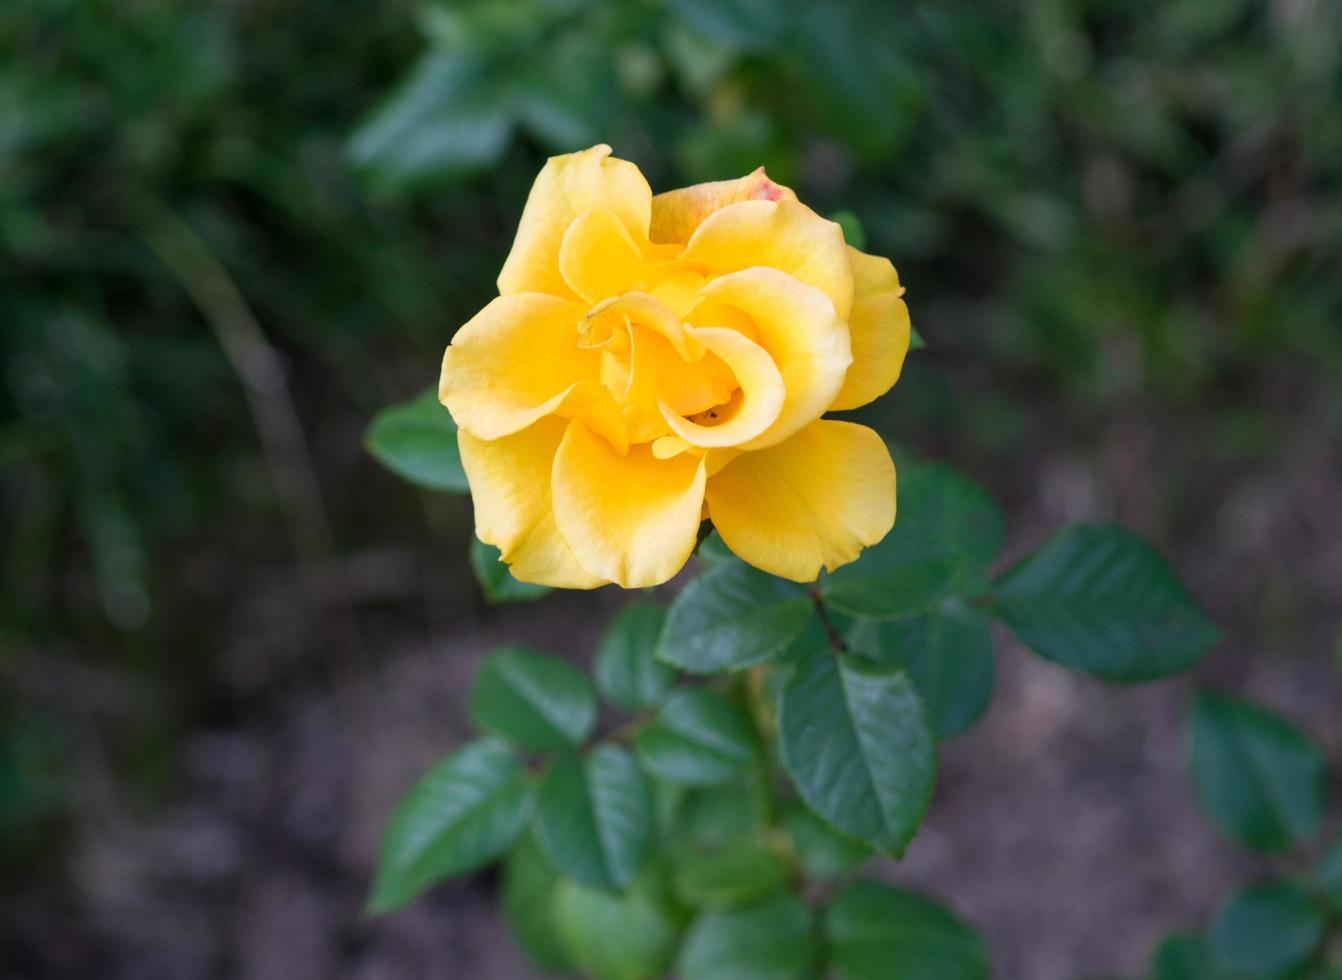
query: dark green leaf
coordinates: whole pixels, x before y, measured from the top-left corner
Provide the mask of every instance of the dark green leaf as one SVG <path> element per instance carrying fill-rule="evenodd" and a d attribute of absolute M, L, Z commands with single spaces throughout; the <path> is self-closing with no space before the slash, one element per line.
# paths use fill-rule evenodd
<path fill-rule="evenodd" d="M 379 851 L 378 867 L 368 905 L 369 912 L 384 912 L 404 904 L 441 879 L 475 869 L 504 853 L 526 826 L 531 810 L 531 786 L 522 767 L 508 747 L 489 738 L 464 746 L 434 766 L 401 800 L 386 826 Z"/>
<path fill-rule="evenodd" d="M 658 876 L 650 872 L 642 875 L 626 893 L 617 895 L 589 888 L 572 881 L 561 881 L 556 889 L 554 913 L 571 962 L 585 975 L 601 980 L 650 980 L 663 975 L 673 961 L 678 935 L 678 925 Z"/>
<path fill-rule="evenodd" d="M 811 976 L 818 952 L 811 912 L 792 895 L 780 895 L 764 904 L 739 910 L 713 912 L 700 916 L 692 925 L 685 939 L 679 962 L 679 974 L 682 980 L 798 980 Z"/>
<path fill-rule="evenodd" d="M 1240 975 L 1261 978 L 1278 975 L 1301 965 L 1318 948 L 1327 922 L 1323 908 L 1296 884 L 1280 881 L 1250 887 L 1230 899 L 1215 916 L 1209 935 L 1213 955 L 1219 965 Z"/>
<path fill-rule="evenodd" d="M 783 814 L 782 827 L 789 836 L 798 862 L 809 877 L 823 880 L 840 877 L 859 867 L 873 855 L 870 848 L 836 831 L 804 806 L 797 804 L 789 807 Z"/>
<path fill-rule="evenodd" d="M 595 676 L 598 689 L 613 704 L 628 711 L 637 711 L 654 706 L 662 700 L 674 682 L 676 674 L 673 668 L 655 657 L 656 646 L 666 618 L 666 608 L 658 603 L 634 602 L 624 608 L 606 631 L 596 655 Z"/>
<path fill-rule="evenodd" d="M 776 854 L 754 842 L 741 841 L 722 850 L 683 858 L 676 870 L 674 878 L 676 893 L 685 904 L 700 909 L 724 909 L 755 902 L 783 888 L 787 879 L 787 869 Z"/>
<path fill-rule="evenodd" d="M 553 865 L 565 875 L 588 886 L 609 891 L 621 890 L 634 880 L 652 844 L 654 825 L 651 796 L 645 779 L 631 756 L 624 749 L 601 745 L 584 759 L 570 751 L 557 757 L 542 781 L 539 793 L 536 828 L 538 840 Z"/>
<path fill-rule="evenodd" d="M 1215 823 L 1229 839 L 1258 850 L 1281 851 L 1314 835 L 1325 810 L 1325 762 L 1317 745 L 1282 717 L 1246 702 L 1203 691 L 1194 701 L 1189 718 L 1189 762 L 1191 775 L 1201 801 Z"/>
<path fill-rule="evenodd" d="M 767 659 L 783 650 L 814 614 L 811 600 L 801 586 L 769 575 L 740 562 L 735 561 L 714 565 L 691 581 L 671 605 L 658 647 L 658 657 L 695 674 L 748 666 Z"/>
<path fill-rule="evenodd" d="M 917 523 L 929 531 L 936 539 L 954 546 L 979 568 L 987 567 L 997 556 L 1005 540 L 1005 519 L 995 500 L 978 484 L 961 473 L 941 463 L 925 462 L 900 468 L 898 494 L 898 520 Z"/>
<path fill-rule="evenodd" d="M 782 695 L 779 714 L 779 738 L 784 765 L 806 804 L 833 826 L 883 852 L 900 855 L 914 835 L 930 800 L 936 772 L 935 742 L 925 712 L 914 687 L 906 673 L 876 670 L 849 659 L 839 659 L 819 651 L 797 667 Z"/>
<path fill-rule="evenodd" d="M 560 879 L 544 858 L 533 836 L 527 834 L 509 856 L 504 866 L 501 900 L 505 915 L 520 946 L 540 968 L 554 972 L 564 972 L 573 967 L 559 931 L 554 909 L 554 899 Z"/>
<path fill-rule="evenodd" d="M 678 835 L 688 846 L 702 850 L 716 850 L 750 836 L 768 817 L 768 776 L 760 766 L 752 766 L 743 773 L 739 781 L 727 785 L 697 789 L 687 795 L 679 816 L 682 832 Z"/>
<path fill-rule="evenodd" d="M 408 401 L 386 407 L 375 415 L 365 431 L 364 440 L 367 450 L 384 466 L 402 478 L 429 489 L 468 493 L 469 487 L 462 465 L 457 442 L 457 428 L 449 412 L 439 403 L 436 391 L 431 389 Z"/>
<path fill-rule="evenodd" d="M 850 649 L 888 667 L 906 670 L 936 725 L 938 739 L 948 739 L 966 730 L 982 715 L 991 697 L 995 668 L 989 624 L 983 616 L 959 598 L 948 599 L 929 613 L 903 620 L 856 620 L 845 633 Z"/>
<path fill-rule="evenodd" d="M 897 519 L 893 530 L 877 545 L 865 549 L 857 560 L 821 577 L 820 588 L 828 604 L 842 612 L 855 616 L 882 619 L 913 615 L 931 608 L 946 594 L 962 570 L 965 558 L 952 543 L 938 539 L 932 530 L 915 521 Z"/>
<path fill-rule="evenodd" d="M 1325 853 L 1316 870 L 1316 875 L 1319 883 L 1337 910 L 1342 913 L 1342 839 L 1340 839 Z"/>
<path fill-rule="evenodd" d="M 505 150 L 513 128 L 510 115 L 479 66 L 468 59 L 445 53 L 431 53 L 421 60 L 410 77 L 352 136 L 346 149 L 351 164 L 381 190 L 396 192 L 480 170 L 495 162 Z"/>
<path fill-rule="evenodd" d="M 469 711 L 473 723 L 481 729 L 501 736 L 523 747 L 539 751 L 554 750 L 582 743 L 590 734 L 596 721 L 596 696 L 591 682 L 581 671 L 559 658 L 519 647 L 508 647 L 486 655 L 479 669 L 469 698 Z"/>
<path fill-rule="evenodd" d="M 1209 943 L 1200 935 L 1185 934 L 1170 936 L 1162 942 L 1153 955 L 1151 967 L 1151 980 L 1231 980 L 1230 976 L 1216 966 Z"/>
<path fill-rule="evenodd" d="M 843 980 L 883 980 L 890 977 L 907 977 L 922 980 L 988 980 L 990 959 L 983 938 L 946 909 L 919 895 L 873 881 L 860 881 L 850 886 L 836 898 L 826 913 L 826 928 L 831 965 Z"/>
<path fill-rule="evenodd" d="M 703 785 L 725 782 L 739 778 L 742 769 L 752 761 L 755 749 L 754 734 L 749 721 L 739 710 L 719 696 L 703 688 L 682 688 L 673 692 L 658 711 L 653 721 L 636 734 L 634 745 L 641 763 L 650 774 L 668 782 Z"/>
<path fill-rule="evenodd" d="M 1111 681 L 1138 682 L 1169 676 L 1191 668 L 1217 641 L 1220 636 L 1163 558 L 1139 537 L 1116 525 L 1077 525 L 1064 530 L 998 580 L 996 611 L 1033 651 L 1064 665 Z"/>
<path fill-rule="evenodd" d="M 473 570 L 486 600 L 492 603 L 498 603 L 535 600 L 549 594 L 553 590 L 546 586 L 522 582 L 513 577 L 507 565 L 501 561 L 499 549 L 491 545 L 487 545 L 477 539 L 472 539 L 470 557 Z"/>

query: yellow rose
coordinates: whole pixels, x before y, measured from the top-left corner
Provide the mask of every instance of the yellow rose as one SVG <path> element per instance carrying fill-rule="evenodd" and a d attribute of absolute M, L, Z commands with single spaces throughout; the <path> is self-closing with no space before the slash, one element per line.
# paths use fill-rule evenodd
<path fill-rule="evenodd" d="M 584 589 L 612 582 L 631 589 L 664 583 L 681 569 L 695 546 L 700 521 L 708 517 L 737 556 L 769 573 L 802 582 L 850 561 L 889 532 L 896 513 L 895 469 L 884 443 L 869 427 L 822 418 L 826 411 L 856 408 L 883 394 L 899 377 L 911 330 L 898 276 L 890 261 L 847 247 L 838 224 L 823 219 L 759 170 L 741 179 L 703 184 L 654 196 L 639 169 L 602 146 L 549 160 L 530 191 L 514 244 L 497 281 L 500 295 L 459 330 L 443 358 L 439 397 L 458 424 L 461 457 L 473 493 L 477 536 L 498 548 L 518 580 Z"/>

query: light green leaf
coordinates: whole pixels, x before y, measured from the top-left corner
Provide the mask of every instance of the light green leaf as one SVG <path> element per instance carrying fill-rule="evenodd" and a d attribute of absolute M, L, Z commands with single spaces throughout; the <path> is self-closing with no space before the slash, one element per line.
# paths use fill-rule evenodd
<path fill-rule="evenodd" d="M 784 649 L 814 614 L 812 602 L 803 587 L 767 574 L 742 563 L 733 561 L 712 566 L 690 582 L 672 603 L 656 654 L 661 659 L 696 674 L 740 668 L 764 661 Z"/>
<path fill-rule="evenodd" d="M 1188 723 L 1189 771 L 1204 807 L 1221 831 L 1231 840 L 1259 851 L 1281 851 L 1309 839 L 1317 830 L 1325 812 L 1325 761 L 1319 748 L 1309 738 L 1280 716 L 1249 703 L 1202 691 L 1192 705 Z"/>
<path fill-rule="evenodd" d="M 752 841 L 740 841 L 720 851 L 683 858 L 675 870 L 674 881 L 676 893 L 685 904 L 699 909 L 724 909 L 756 902 L 784 887 L 787 880 L 787 869 L 775 853 Z"/>
<path fill-rule="evenodd" d="M 551 972 L 569 971 L 573 965 L 558 929 L 554 908 L 556 890 L 561 880 L 546 861 L 533 835 L 527 834 L 513 850 L 504 865 L 501 900 L 505 915 L 519 944 L 538 967 Z"/>
<path fill-rule="evenodd" d="M 477 63 L 455 54 L 429 53 L 385 103 L 357 128 L 346 146 L 349 162 L 376 188 L 390 192 L 399 192 L 481 170 L 500 159 L 512 134 L 513 122 L 501 96 Z"/>
<path fill-rule="evenodd" d="M 779 714 L 779 734 L 783 763 L 807 805 L 836 828 L 884 852 L 899 856 L 913 837 L 929 803 L 935 779 L 936 761 L 934 737 L 916 690 L 906 673 L 876 670 L 850 658 L 839 659 L 818 651 L 797 667 L 782 695 Z"/>
<path fill-rule="evenodd" d="M 550 587 L 519 581 L 513 577 L 507 565 L 500 560 L 500 550 L 473 538 L 471 545 L 470 557 L 472 568 L 486 600 L 491 603 L 529 601 L 541 598 L 553 591 Z"/>
<path fill-rule="evenodd" d="M 555 759 L 540 785 L 535 828 L 540 845 L 552 863 L 562 874 L 590 887 L 612 891 L 622 890 L 633 881 L 652 845 L 654 822 L 650 790 L 638 766 L 625 750 L 612 746 L 600 746 L 584 759 L 573 752 L 565 752 Z"/>
<path fill-rule="evenodd" d="M 555 750 L 582 743 L 590 734 L 596 722 L 596 696 L 591 682 L 579 669 L 556 657 L 516 646 L 503 648 L 486 656 L 479 667 L 469 699 L 469 710 L 472 721 L 478 728 L 503 737 L 522 747 L 539 751 Z"/>
<path fill-rule="evenodd" d="M 666 608 L 658 603 L 634 602 L 624 608 L 608 628 L 600 644 L 596 657 L 594 671 L 598 689 L 613 704 L 627 711 L 639 711 L 656 705 L 665 697 L 676 677 L 675 670 L 655 657 L 656 646 L 666 618 Z"/>
<path fill-rule="evenodd" d="M 821 577 L 819 586 L 828 604 L 841 612 L 855 616 L 879 619 L 909 616 L 932 608 L 949 590 L 961 572 L 965 558 L 952 543 L 938 539 L 932 530 L 913 520 L 905 520 L 900 517 L 892 530 L 879 544 L 865 549 L 857 560 Z"/>
<path fill-rule="evenodd" d="M 571 962 L 585 975 L 601 980 L 647 980 L 664 975 L 674 958 L 679 928 L 662 884 L 656 874 L 649 872 L 642 875 L 626 893 L 617 895 L 585 887 L 577 882 L 562 880 L 556 889 L 554 913 Z"/>
<path fill-rule="evenodd" d="M 679 976 L 684 980 L 801 980 L 812 975 L 818 953 L 811 912 L 793 896 L 784 894 L 760 905 L 737 910 L 712 912 L 700 916 L 692 925 L 683 944 L 679 961 Z"/>
<path fill-rule="evenodd" d="M 1209 938 L 1216 964 L 1239 975 L 1260 978 L 1276 976 L 1302 965 L 1318 947 L 1326 927 L 1327 917 L 1323 907 L 1294 883 L 1279 881 L 1252 886 L 1233 897 L 1219 910 L 1210 929 Z"/>
<path fill-rule="evenodd" d="M 783 814 L 781 823 L 792 842 L 797 861 L 809 877 L 823 880 L 841 877 L 865 863 L 874 854 L 870 848 L 836 831 L 808 809 L 799 804 L 792 804 Z"/>
<path fill-rule="evenodd" d="M 379 851 L 378 866 L 367 910 L 378 913 L 400 907 L 440 879 L 476 869 L 503 854 L 523 830 L 530 816 L 532 796 L 526 773 L 512 752 L 502 743 L 487 738 L 462 747 L 434 766 L 400 801 L 385 828 Z"/>
<path fill-rule="evenodd" d="M 910 352 L 926 348 L 927 344 L 916 326 L 910 326 L 910 339 L 909 350 Z"/>
<path fill-rule="evenodd" d="M 965 731 L 982 715 L 991 697 L 995 668 L 989 624 L 983 616 L 959 598 L 953 597 L 926 614 L 902 620 L 855 620 L 845 635 L 850 649 L 887 667 L 906 670 L 935 724 L 938 739 L 948 739 Z"/>
<path fill-rule="evenodd" d="M 945 908 L 915 893 L 872 881 L 858 881 L 843 891 L 827 910 L 825 924 L 831 965 L 842 980 L 883 980 L 890 977 L 907 977 L 922 980 L 987 980 L 990 970 L 988 950 L 982 937 Z"/>
<path fill-rule="evenodd" d="M 364 443 L 367 450 L 385 467 L 404 479 L 428 489 L 468 493 L 469 488 L 459 454 L 456 426 L 448 410 L 439 403 L 436 392 L 430 388 L 411 400 L 386 407 L 375 415 L 365 430 Z"/>
<path fill-rule="evenodd" d="M 1158 552 L 1132 533 L 1115 525 L 1093 524 L 1068 527 L 998 580 L 995 611 L 1031 649 L 1055 662 L 1111 681 L 1128 682 L 1148 681 L 1183 672 L 1199 661 L 1221 636 Z"/>
<path fill-rule="evenodd" d="M 634 747 L 644 768 L 659 779 L 674 783 L 706 785 L 736 780 L 755 755 L 754 732 L 748 719 L 735 707 L 716 694 L 703 688 L 680 688 L 669 696 L 651 723 L 638 732 L 634 740 Z"/>
<path fill-rule="evenodd" d="M 853 211 L 844 209 L 830 215 L 830 219 L 841 226 L 846 244 L 861 251 L 866 250 L 867 242 L 865 232 L 860 218 Z"/>
<path fill-rule="evenodd" d="M 680 832 L 676 840 L 683 839 L 686 845 L 701 850 L 716 850 L 734 843 L 754 833 L 758 826 L 768 819 L 768 775 L 761 766 L 752 766 L 743 773 L 739 781 L 726 785 L 696 789 L 687 795 L 679 815 Z"/>

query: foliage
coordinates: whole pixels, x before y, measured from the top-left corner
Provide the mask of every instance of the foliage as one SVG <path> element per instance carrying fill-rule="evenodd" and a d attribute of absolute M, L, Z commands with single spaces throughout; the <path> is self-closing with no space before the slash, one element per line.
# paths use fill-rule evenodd
<path fill-rule="evenodd" d="M 1319 745 L 1283 717 L 1258 705 L 1205 690 L 1194 698 L 1188 711 L 1188 772 L 1211 819 L 1228 840 L 1245 848 L 1290 854 L 1295 868 L 1268 876 L 1225 898 L 1204 935 L 1186 933 L 1168 937 L 1157 949 L 1152 960 L 1153 980 L 1233 980 L 1237 978 L 1333 980 L 1342 964 L 1329 959 L 1327 937 L 1342 935 L 1342 903 L 1339 898 L 1342 839 L 1335 842 L 1303 870 L 1300 859 L 1318 834 L 1327 796 L 1325 765 Z"/>
<path fill-rule="evenodd" d="M 993 675 L 988 617 L 998 616 L 1040 655 L 1101 679 L 1135 682 L 1186 671 L 1219 636 L 1159 553 L 1120 527 L 1083 525 L 1067 529 L 1005 573 L 991 568 L 1003 538 L 1003 520 L 987 491 L 943 464 L 904 465 L 896 530 L 854 562 L 808 587 L 769 576 L 741 562 L 713 535 L 704 540 L 701 571 L 666 607 L 641 599 L 616 616 L 594 659 L 595 682 L 556 656 L 513 647 L 492 653 L 480 664 L 470 702 L 475 725 L 509 742 L 515 755 L 481 770 L 458 762 L 462 753 L 498 752 L 492 741 L 450 756 L 407 796 L 386 830 L 371 908 L 380 912 L 404 903 L 429 886 L 512 847 L 504 899 L 519 940 L 541 966 L 574 968 L 601 979 L 657 977 L 673 962 L 685 978 L 810 976 L 818 962 L 845 978 L 904 975 L 984 978 L 990 969 L 986 946 L 973 929 L 931 899 L 855 875 L 878 853 L 898 858 L 914 839 L 934 790 L 938 742 L 968 728 L 986 707 Z M 1227 908 L 1236 941 L 1253 951 L 1289 931 L 1293 949 L 1317 943 L 1323 920 L 1289 921 L 1313 901 L 1302 892 Z M 736 816 L 705 838 L 698 803 L 735 801 Z M 370 423 L 369 447 L 384 459 L 386 435 L 406 407 L 392 405 Z M 473 829 L 504 794 L 513 794 L 514 813 Z M 625 720 L 595 728 L 597 691 Z M 441 452 L 431 482 L 443 485 L 457 463 Z M 1212 780 L 1226 780 L 1226 750 L 1210 756 Z M 523 897 L 514 882 L 533 882 L 541 894 Z M 592 943 L 614 929 L 620 936 L 613 944 Z M 514 789 L 519 770 L 532 790 Z"/>

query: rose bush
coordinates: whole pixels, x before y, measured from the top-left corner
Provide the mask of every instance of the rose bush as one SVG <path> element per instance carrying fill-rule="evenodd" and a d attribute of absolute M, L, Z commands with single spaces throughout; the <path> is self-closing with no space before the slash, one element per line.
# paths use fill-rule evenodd
<path fill-rule="evenodd" d="M 459 426 L 459 448 L 474 500 L 477 536 L 500 550 L 516 579 L 558 587 L 653 586 L 675 576 L 694 549 L 701 521 L 708 518 L 740 558 L 775 575 L 803 582 L 852 560 L 892 529 L 896 507 L 895 468 L 881 437 L 865 426 L 822 418 L 829 411 L 856 408 L 880 396 L 897 381 L 909 343 L 910 323 L 897 273 L 889 261 L 848 247 L 838 225 L 819 216 L 760 169 L 745 177 L 693 186 L 654 196 L 639 169 L 602 146 L 551 159 L 536 179 L 498 282 L 500 295 L 459 330 L 444 356 L 438 396 Z"/>

